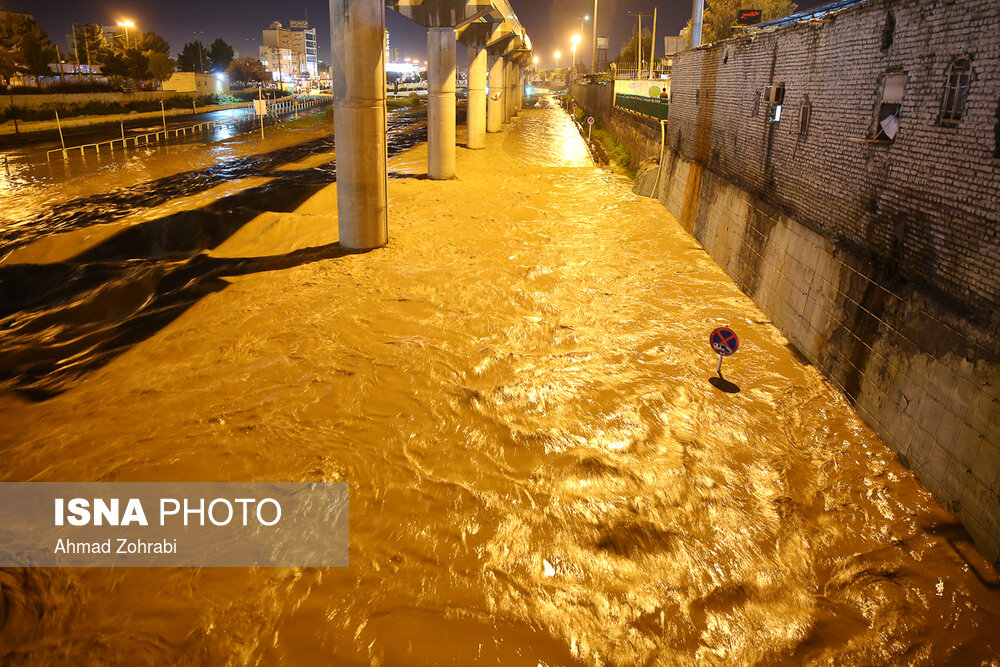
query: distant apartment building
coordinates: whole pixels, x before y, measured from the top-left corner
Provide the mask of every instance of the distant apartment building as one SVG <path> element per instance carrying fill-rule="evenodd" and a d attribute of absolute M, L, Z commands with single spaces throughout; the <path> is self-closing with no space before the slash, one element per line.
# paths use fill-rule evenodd
<path fill-rule="evenodd" d="M 390 47 L 390 36 L 388 31 L 385 32 L 385 63 L 396 63 L 401 62 L 400 49 Z"/>
<path fill-rule="evenodd" d="M 270 24 L 269 28 L 262 31 L 263 39 L 259 51 L 260 60 L 276 80 L 288 81 L 301 77 L 317 78 L 318 74 L 318 54 L 315 28 L 309 28 L 306 21 L 290 21 L 288 29 L 279 22 L 275 21 Z"/>

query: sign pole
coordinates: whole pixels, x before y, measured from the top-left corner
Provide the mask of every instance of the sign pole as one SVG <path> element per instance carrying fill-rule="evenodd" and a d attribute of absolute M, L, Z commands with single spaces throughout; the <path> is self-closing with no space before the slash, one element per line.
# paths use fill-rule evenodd
<path fill-rule="evenodd" d="M 64 160 L 68 159 L 66 148 L 61 127 L 61 124 L 57 110 L 55 110 L 55 118 L 57 123 L 57 127 L 59 131 L 60 138 L 62 150 L 62 155 Z"/>
<path fill-rule="evenodd" d="M 720 354 L 719 356 L 719 360 L 717 370 L 719 377 L 722 377 L 721 369 L 724 357 L 724 355 Z"/>

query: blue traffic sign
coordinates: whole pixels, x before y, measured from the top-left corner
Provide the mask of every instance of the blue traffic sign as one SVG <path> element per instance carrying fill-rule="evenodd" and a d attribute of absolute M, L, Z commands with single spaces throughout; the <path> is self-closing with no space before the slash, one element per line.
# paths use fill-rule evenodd
<path fill-rule="evenodd" d="M 735 353 L 739 346 L 739 340 L 737 335 L 730 327 L 718 327 L 710 334 L 710 342 L 711 346 L 715 352 L 723 356 L 729 356 Z"/>

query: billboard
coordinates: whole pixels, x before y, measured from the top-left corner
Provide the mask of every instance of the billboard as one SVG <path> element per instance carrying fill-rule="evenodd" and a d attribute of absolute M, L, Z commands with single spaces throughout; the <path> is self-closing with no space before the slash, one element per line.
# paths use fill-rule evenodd
<path fill-rule="evenodd" d="M 679 52 L 685 50 L 685 38 L 681 36 L 664 36 L 664 55 L 671 55 Z"/>
<path fill-rule="evenodd" d="M 309 25 L 308 21 L 304 20 L 289 20 L 289 27 L 292 29 L 301 30 L 308 29 Z"/>
<path fill-rule="evenodd" d="M 754 25 L 761 22 L 762 18 L 762 13 L 760 9 L 739 9 L 737 15 L 737 25 L 744 26 Z"/>

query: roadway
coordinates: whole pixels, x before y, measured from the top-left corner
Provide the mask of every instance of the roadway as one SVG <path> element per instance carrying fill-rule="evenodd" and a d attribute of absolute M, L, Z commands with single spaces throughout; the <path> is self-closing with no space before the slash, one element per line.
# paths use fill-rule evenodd
<path fill-rule="evenodd" d="M 47 130 L 14 135 L 5 135 L 0 138 L 0 153 L 10 153 L 27 154 L 33 156 L 60 147 L 60 140 L 58 130 Z M 120 138 L 122 125 L 119 120 L 96 125 L 62 128 L 66 147 L 83 145 Z M 198 113 L 191 113 L 180 116 L 167 117 L 167 129 L 186 127 L 198 123 L 231 118 L 249 114 L 248 108 L 229 109 Z M 142 118 L 124 121 L 124 128 L 127 136 L 152 132 L 163 129 L 163 121 L 159 118 Z M 206 134 L 193 135 L 202 139 L 212 135 Z M 186 139 L 170 139 L 172 142 Z"/>

